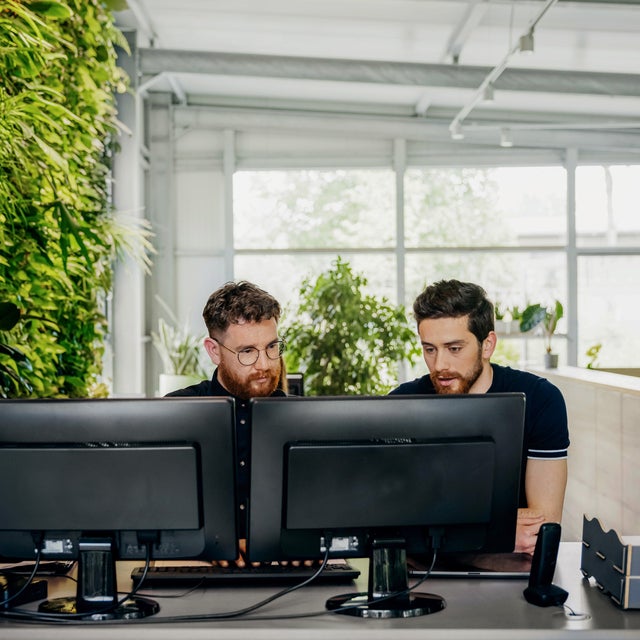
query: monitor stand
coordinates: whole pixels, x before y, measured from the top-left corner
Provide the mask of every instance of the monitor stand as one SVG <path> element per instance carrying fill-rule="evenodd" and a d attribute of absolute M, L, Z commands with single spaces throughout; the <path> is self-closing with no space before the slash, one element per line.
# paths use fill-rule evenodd
<path fill-rule="evenodd" d="M 326 609 L 339 613 L 362 617 L 379 618 L 414 617 L 434 613 L 445 609 L 446 601 L 437 594 L 406 592 L 408 586 L 405 541 L 401 539 L 387 539 L 385 540 L 374 540 L 369 563 L 369 579 L 368 592 L 342 594 L 330 598 L 326 604 Z"/>
<path fill-rule="evenodd" d="M 84 619 L 100 620 L 140 618 L 155 614 L 160 608 L 155 600 L 139 597 L 132 597 L 118 605 L 118 595 L 116 583 L 116 571 L 112 540 L 108 538 L 80 538 L 79 543 L 77 592 L 75 598 L 63 597 L 45 601 L 40 604 L 38 610 L 43 613 L 54 614 L 67 614 Z"/>

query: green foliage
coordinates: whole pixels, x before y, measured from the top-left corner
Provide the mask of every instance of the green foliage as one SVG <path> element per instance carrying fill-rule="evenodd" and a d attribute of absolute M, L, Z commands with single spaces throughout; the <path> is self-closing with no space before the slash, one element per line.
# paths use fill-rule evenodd
<path fill-rule="evenodd" d="M 520 322 L 520 332 L 527 332 L 539 325 L 543 325 L 542 326 L 546 340 L 546 349 L 547 353 L 552 353 L 551 339 L 556 330 L 558 321 L 563 317 L 563 305 L 557 299 L 551 307 L 543 306 L 538 303 L 527 306 L 522 313 L 522 318 Z"/>
<path fill-rule="evenodd" d="M 494 303 L 495 316 L 496 320 L 501 320 L 510 321 L 521 320 L 522 316 L 522 312 L 518 305 L 510 306 L 504 306 L 499 300 Z"/>
<path fill-rule="evenodd" d="M 114 219 L 109 206 L 110 145 L 117 131 L 114 92 L 126 90 L 126 78 L 116 64 L 115 44 L 127 45 L 99 0 L 62 0 L 25 3 L 17 0 L 0 0 L 0 215 L 0 299 L 16 305 L 20 321 L 2 336 L 3 345 L 24 355 L 23 366 L 3 354 L 2 371 L 12 370 L 13 374 L 0 379 L 1 392 L 14 396 L 87 396 L 102 368 L 103 343 L 106 330 L 103 301 L 112 284 L 112 262 L 121 249 L 121 237 L 113 233 Z"/>
<path fill-rule="evenodd" d="M 362 289 L 368 284 L 364 277 L 354 273 L 348 263 L 338 257 L 331 269 L 319 275 L 315 281 L 305 280 L 300 289 L 298 308 L 288 315 L 294 319 L 284 325 L 283 334 L 287 342 L 285 360 L 287 371 L 303 371 L 305 378 L 305 392 L 311 395 L 370 395 L 386 393 L 397 383 L 396 367 L 399 361 L 406 360 L 413 363 L 419 353 L 415 333 L 409 325 L 404 308 L 392 306 L 385 298 L 379 299 L 365 293 Z"/>
<path fill-rule="evenodd" d="M 596 368 L 598 364 L 597 360 L 599 356 L 599 353 L 602 347 L 602 343 L 596 343 L 587 349 L 585 353 L 589 360 L 585 368 L 591 369 Z"/>
<path fill-rule="evenodd" d="M 194 336 L 191 332 L 187 320 L 181 325 L 166 303 L 157 296 L 157 300 L 170 318 L 170 323 L 160 317 L 158 321 L 158 332 L 151 331 L 152 342 L 161 358 L 165 374 L 180 375 L 187 375 L 197 377 L 207 377 L 207 372 L 200 362 L 203 336 Z"/>

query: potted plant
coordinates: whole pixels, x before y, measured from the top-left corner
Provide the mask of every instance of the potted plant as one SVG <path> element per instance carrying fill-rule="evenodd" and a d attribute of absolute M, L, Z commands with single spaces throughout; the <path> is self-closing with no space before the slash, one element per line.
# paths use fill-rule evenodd
<path fill-rule="evenodd" d="M 318 276 L 316 280 L 305 279 L 300 288 L 300 298 L 296 309 L 286 313 L 291 320 L 282 327 L 287 343 L 285 358 L 288 370 L 303 372 L 306 395 L 374 395 L 387 393 L 397 382 L 397 366 L 400 361 L 414 362 L 419 354 L 415 331 L 409 324 L 404 307 L 390 304 L 388 300 L 366 294 L 363 290 L 367 283 L 366 277 L 353 272 L 349 263 L 338 257 L 330 269 Z"/>
<path fill-rule="evenodd" d="M 529 331 L 541 324 L 544 333 L 546 344 L 546 351 L 544 359 L 544 364 L 546 368 L 556 368 L 558 364 L 558 354 L 553 353 L 551 341 L 557 327 L 557 323 L 563 316 L 563 307 L 559 300 L 555 300 L 553 304 L 549 308 L 538 303 L 529 305 L 523 310 L 520 325 L 520 331 L 524 333 Z"/>
<path fill-rule="evenodd" d="M 187 322 L 180 325 L 175 316 L 164 302 L 158 299 L 172 322 L 168 322 L 163 318 L 159 318 L 157 332 L 151 331 L 152 342 L 162 360 L 164 372 L 160 374 L 158 395 L 163 396 L 169 392 L 198 382 L 208 376 L 201 362 L 203 338 L 192 334 Z"/>
<path fill-rule="evenodd" d="M 495 308 L 495 331 L 499 334 L 510 334 L 519 331 L 519 327 L 521 318 L 521 311 L 517 305 L 503 308 L 501 302 L 496 302 L 494 306 Z"/>

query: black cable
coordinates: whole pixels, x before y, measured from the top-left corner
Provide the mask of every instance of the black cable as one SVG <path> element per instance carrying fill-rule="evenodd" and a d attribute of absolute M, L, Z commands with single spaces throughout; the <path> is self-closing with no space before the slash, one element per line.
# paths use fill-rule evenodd
<path fill-rule="evenodd" d="M 0 612 L 0 617 L 15 619 L 31 622 L 52 622 L 65 624 L 102 624 L 165 623 L 189 621 L 200 621 L 221 619 L 228 620 L 236 619 L 258 609 L 303 587 L 314 581 L 326 566 L 329 558 L 329 549 L 327 548 L 321 564 L 317 570 L 302 582 L 286 588 L 252 605 L 235 611 L 205 614 L 201 614 L 154 618 L 156 617 L 125 619 L 107 619 L 103 620 L 85 619 L 89 616 L 105 613 L 119 606 L 136 593 L 142 586 L 144 577 L 148 569 L 147 565 L 141 579 L 136 588 L 130 592 L 114 606 L 114 604 L 92 612 L 87 612 L 80 614 L 55 614 L 35 612 L 17 609 L 5 612 Z"/>
<path fill-rule="evenodd" d="M 29 576 L 23 585 L 16 593 L 4 600 L 0 603 L 5 609 L 8 603 L 16 599 L 26 591 L 26 590 L 31 584 L 37 572 L 40 563 L 41 549 L 37 547 L 36 557 L 34 565 L 32 570 Z"/>
<path fill-rule="evenodd" d="M 92 613 L 74 614 L 45 614 L 17 609 L 0 613 L 0 617 L 34 623 L 55 623 L 80 625 L 147 624 L 167 624 L 183 622 L 193 622 L 213 620 L 232 620 L 260 621 L 314 617 L 331 614 L 336 614 L 349 609 L 355 609 L 382 602 L 409 594 L 423 584 L 431 574 L 437 558 L 437 550 L 434 551 L 430 567 L 425 573 L 415 584 L 400 591 L 360 603 L 343 607 L 339 610 L 325 610 L 285 615 L 254 616 L 246 615 L 309 584 L 318 576 L 325 567 L 329 558 L 329 544 L 328 546 L 321 564 L 317 571 L 311 576 L 302 582 L 280 591 L 257 603 L 236 611 L 163 617 L 152 616 L 145 618 L 95 620 L 85 618 Z M 116 606 L 118 606 L 134 595 L 143 583 L 142 578 L 137 587 L 126 595 Z M 115 608 L 111 606 L 102 610 L 104 612 Z"/>

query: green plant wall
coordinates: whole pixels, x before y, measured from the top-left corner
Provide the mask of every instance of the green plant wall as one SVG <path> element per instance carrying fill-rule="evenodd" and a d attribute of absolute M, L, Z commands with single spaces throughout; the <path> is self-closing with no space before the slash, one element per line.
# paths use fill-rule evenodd
<path fill-rule="evenodd" d="M 61 0 L 57 2 L 19 2 L 15 0 L 0 0 L 0 303 L 17 307 L 20 316 L 15 326 L 7 323 L 0 327 L 0 396 L 79 397 L 90 395 L 101 371 L 105 331 L 104 298 L 112 283 L 112 263 L 121 246 L 110 205 L 109 186 L 111 148 L 117 133 L 115 94 L 126 90 L 126 78 L 116 64 L 116 45 L 127 47 L 108 10 L 98 0 Z M 16 349 L 26 360 L 10 355 Z"/>

